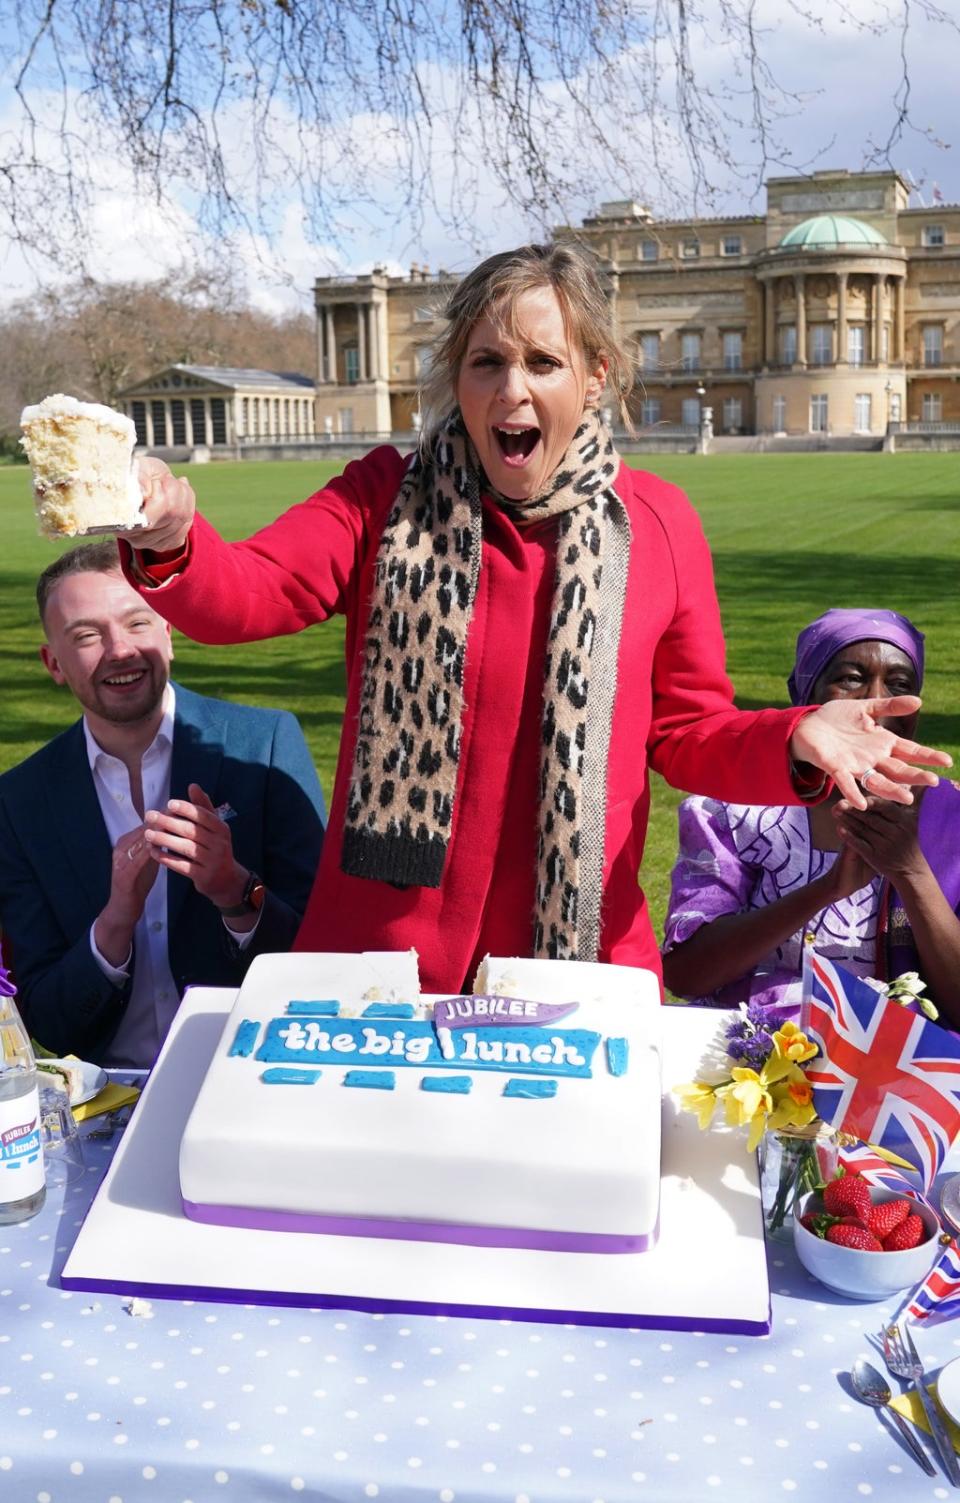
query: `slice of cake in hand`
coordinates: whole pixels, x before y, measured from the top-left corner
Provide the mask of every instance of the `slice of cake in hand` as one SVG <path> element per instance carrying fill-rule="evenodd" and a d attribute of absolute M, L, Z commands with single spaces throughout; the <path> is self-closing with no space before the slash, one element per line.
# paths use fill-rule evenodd
<path fill-rule="evenodd" d="M 658 981 L 649 971 L 605 965 L 487 960 L 485 973 L 497 995 L 419 998 L 414 957 L 400 954 L 299 954 L 256 957 L 247 974 L 186 1126 L 180 1149 L 180 1188 L 187 1216 L 222 1225 L 570 1252 L 635 1253 L 654 1245 L 659 1210 L 661 1088 Z"/>
<path fill-rule="evenodd" d="M 67 395 L 56 394 L 24 409 L 21 416 L 22 444 L 32 465 L 34 502 L 41 534 L 53 538 L 79 536 L 92 532 L 131 529 L 143 524 L 142 497 L 133 456 L 137 433 L 130 418 L 104 405 L 81 402 Z"/>

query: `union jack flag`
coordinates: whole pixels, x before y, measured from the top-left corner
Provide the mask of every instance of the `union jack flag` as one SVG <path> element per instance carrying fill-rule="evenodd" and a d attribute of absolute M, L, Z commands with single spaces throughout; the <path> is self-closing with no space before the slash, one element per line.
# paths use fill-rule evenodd
<path fill-rule="evenodd" d="M 906 1305 L 906 1314 L 913 1319 L 921 1322 L 932 1317 L 941 1318 L 954 1317 L 960 1313 L 960 1253 L 956 1241 L 952 1240 L 945 1248 L 934 1267 Z"/>
<path fill-rule="evenodd" d="M 948 1151 L 960 1132 L 960 1038 L 885 998 L 872 985 L 808 949 L 804 953 L 803 1027 L 822 1053 L 804 1067 L 813 1089 L 813 1103 L 821 1119 L 861 1140 L 891 1152 L 918 1168 L 925 1191 L 929 1189 Z"/>
<path fill-rule="evenodd" d="M 864 1144 L 856 1144 L 842 1149 L 839 1154 L 839 1163 L 847 1173 L 857 1173 L 870 1185 L 891 1190 L 916 1200 L 925 1201 L 916 1183 L 908 1180 L 901 1170 L 891 1163 L 871 1146 Z"/>

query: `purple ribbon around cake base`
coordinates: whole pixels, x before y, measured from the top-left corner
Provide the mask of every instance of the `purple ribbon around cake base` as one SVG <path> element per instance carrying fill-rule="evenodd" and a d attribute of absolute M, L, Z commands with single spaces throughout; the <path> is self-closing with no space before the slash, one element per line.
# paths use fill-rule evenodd
<path fill-rule="evenodd" d="M 639 1236 L 565 1232 L 524 1228 L 494 1227 L 412 1220 L 274 1211 L 255 1208 L 203 1204 L 182 1200 L 183 1210 L 188 1219 L 208 1224 L 252 1229 L 455 1244 L 496 1248 L 509 1248 L 558 1252 L 618 1254 L 646 1252 L 656 1244 L 659 1226 L 658 1222 L 650 1233 Z"/>

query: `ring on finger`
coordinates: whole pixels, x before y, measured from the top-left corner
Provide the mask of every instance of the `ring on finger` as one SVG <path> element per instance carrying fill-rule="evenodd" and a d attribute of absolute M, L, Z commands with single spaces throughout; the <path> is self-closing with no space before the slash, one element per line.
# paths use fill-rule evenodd
<path fill-rule="evenodd" d="M 858 775 L 858 780 L 862 788 L 866 789 L 867 783 L 876 773 L 877 769 L 873 767 L 869 767 Z"/>

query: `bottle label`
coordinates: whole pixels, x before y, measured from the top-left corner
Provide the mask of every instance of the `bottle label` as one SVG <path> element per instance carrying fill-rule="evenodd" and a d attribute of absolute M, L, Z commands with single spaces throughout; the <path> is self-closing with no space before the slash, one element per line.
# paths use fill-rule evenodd
<path fill-rule="evenodd" d="M 35 1086 L 26 1094 L 15 1099 L 0 1101 L 0 1203 L 9 1203 L 25 1199 L 40 1190 L 44 1184 L 44 1172 L 40 1125 L 39 1089 Z"/>

